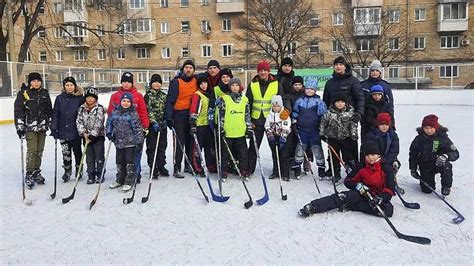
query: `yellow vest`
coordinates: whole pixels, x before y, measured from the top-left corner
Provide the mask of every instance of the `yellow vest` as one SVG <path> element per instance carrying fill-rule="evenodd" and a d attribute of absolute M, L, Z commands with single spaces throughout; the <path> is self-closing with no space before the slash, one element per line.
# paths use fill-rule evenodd
<path fill-rule="evenodd" d="M 247 127 L 245 119 L 246 107 L 248 103 L 248 99 L 246 96 L 242 96 L 241 102 L 239 103 L 234 102 L 230 95 L 224 95 L 223 100 L 225 104 L 225 109 L 224 126 L 225 136 L 228 138 L 237 138 L 245 136 L 246 131 Z"/>
<path fill-rule="evenodd" d="M 226 94 L 221 90 L 219 86 L 215 86 L 214 89 L 215 99 L 217 99 L 222 96 Z"/>
<path fill-rule="evenodd" d="M 272 97 L 278 93 L 278 82 L 275 81 L 270 83 L 267 88 L 263 97 L 262 98 L 259 82 L 257 81 L 251 83 L 251 90 L 253 97 L 253 103 L 251 107 L 251 117 L 254 119 L 259 119 L 261 113 L 263 112 L 264 117 L 267 117 L 271 109 L 271 101 Z"/>
<path fill-rule="evenodd" d="M 196 94 L 198 94 L 200 97 L 200 107 L 199 114 L 197 117 L 196 122 L 196 126 L 202 126 L 209 125 L 208 116 L 209 98 L 205 95 L 199 91 L 197 91 Z"/>

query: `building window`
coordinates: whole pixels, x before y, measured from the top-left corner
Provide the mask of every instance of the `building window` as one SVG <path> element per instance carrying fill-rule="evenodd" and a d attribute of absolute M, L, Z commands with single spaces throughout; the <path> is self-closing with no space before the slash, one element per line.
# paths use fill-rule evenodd
<path fill-rule="evenodd" d="M 132 20 L 127 20 L 125 24 L 125 31 L 128 32 L 132 33 L 141 32 L 152 32 L 153 26 L 153 20 L 151 19 L 130 19 Z"/>
<path fill-rule="evenodd" d="M 166 47 L 164 47 L 163 49 L 162 47 L 161 54 L 162 58 L 165 59 L 169 59 L 170 57 L 170 48 Z"/>
<path fill-rule="evenodd" d="M 222 47 L 222 56 L 224 57 L 228 57 L 232 56 L 233 51 L 232 50 L 232 46 L 234 45 L 230 44 L 223 44 Z"/>
<path fill-rule="evenodd" d="M 416 50 L 420 50 L 425 49 L 425 45 L 426 39 L 425 37 L 415 37 L 414 49 Z"/>
<path fill-rule="evenodd" d="M 55 30 L 55 38 L 61 38 L 65 36 L 65 34 L 64 29 L 60 27 L 56 27 Z"/>
<path fill-rule="evenodd" d="M 272 43 L 266 43 L 266 47 L 265 49 L 266 53 L 271 55 L 272 54 L 275 52 L 275 49 L 273 48 Z"/>
<path fill-rule="evenodd" d="M 466 19 L 467 12 L 467 7 L 466 3 L 450 3 L 448 4 L 442 4 L 442 16 L 444 20 L 449 19 Z"/>
<path fill-rule="evenodd" d="M 78 83 L 85 83 L 87 80 L 86 73 L 76 73 L 78 74 L 73 74 L 73 75 Z"/>
<path fill-rule="evenodd" d="M 319 52 L 319 42 L 317 41 L 311 41 L 309 44 L 309 53 L 312 54 L 318 54 Z"/>
<path fill-rule="evenodd" d="M 98 73 L 97 81 L 100 82 L 105 82 L 107 80 L 106 75 L 107 77 L 107 73 L 101 72 Z"/>
<path fill-rule="evenodd" d="M 63 4 L 60 2 L 55 2 L 57 3 L 53 3 L 53 12 L 57 14 L 58 13 L 59 13 L 63 11 Z"/>
<path fill-rule="evenodd" d="M 425 67 L 424 67 L 418 66 L 420 67 L 415 67 L 413 71 L 413 78 L 424 78 L 425 76 Z"/>
<path fill-rule="evenodd" d="M 25 62 L 31 62 L 31 54 L 29 50 L 26 54 Z"/>
<path fill-rule="evenodd" d="M 399 38 L 389 38 L 388 42 L 388 46 L 390 50 L 394 51 L 399 50 Z"/>
<path fill-rule="evenodd" d="M 338 26 L 343 25 L 343 13 L 341 12 L 337 12 L 333 13 L 332 17 L 333 25 Z"/>
<path fill-rule="evenodd" d="M 170 72 L 163 72 L 162 74 L 162 78 L 163 82 L 169 82 L 170 80 L 170 76 L 171 76 Z"/>
<path fill-rule="evenodd" d="M 170 33 L 170 24 L 167 22 L 161 22 L 161 33 L 164 34 Z"/>
<path fill-rule="evenodd" d="M 63 51 L 56 51 L 55 53 L 55 57 L 56 61 L 62 61 L 64 60 L 64 56 Z"/>
<path fill-rule="evenodd" d="M 104 36 L 105 34 L 105 26 L 103 25 L 97 25 L 96 35 L 97 34 L 99 36 Z"/>
<path fill-rule="evenodd" d="M 231 23 L 231 19 L 224 19 L 222 22 L 222 31 L 231 31 L 232 28 Z"/>
<path fill-rule="evenodd" d="M 440 41 L 440 46 L 442 49 L 459 48 L 459 37 L 457 36 L 441 36 Z"/>
<path fill-rule="evenodd" d="M 389 78 L 399 78 L 399 68 L 397 67 L 390 67 L 389 70 Z"/>
<path fill-rule="evenodd" d="M 400 10 L 398 9 L 392 9 L 388 11 L 388 17 L 389 23 L 399 23 L 400 19 Z"/>
<path fill-rule="evenodd" d="M 163 8 L 168 8 L 169 6 L 169 0 L 160 0 L 160 7 Z"/>
<path fill-rule="evenodd" d="M 44 3 L 40 5 L 39 8 L 39 12 L 37 13 L 41 14 L 44 14 L 45 13 L 45 9 L 44 4 L 46 3 Z"/>
<path fill-rule="evenodd" d="M 415 8 L 415 21 L 425 21 L 426 19 L 426 9 L 424 8 Z"/>
<path fill-rule="evenodd" d="M 47 60 L 47 55 L 46 51 L 40 51 L 39 54 L 39 62 L 46 62 Z"/>
<path fill-rule="evenodd" d="M 73 11 L 82 11 L 83 9 L 83 0 L 65 0 L 65 5 L 64 10 Z"/>
<path fill-rule="evenodd" d="M 121 60 L 125 59 L 125 49 L 123 48 L 119 48 L 117 52 L 117 59 Z"/>
<path fill-rule="evenodd" d="M 147 74 L 147 72 L 137 72 L 136 74 L 137 78 L 137 82 L 140 83 L 147 83 L 148 79 Z"/>
<path fill-rule="evenodd" d="M 106 49 L 98 49 L 98 60 L 106 60 Z"/>
<path fill-rule="evenodd" d="M 77 61 L 83 61 L 87 60 L 87 50 L 79 49 L 80 50 L 75 50 L 74 53 L 74 60 Z"/>
<path fill-rule="evenodd" d="M 206 20 L 202 20 L 204 21 L 201 21 L 201 32 L 206 33 L 210 32 L 211 30 L 210 21 Z"/>
<path fill-rule="evenodd" d="M 362 79 L 366 79 L 368 78 L 370 74 L 369 73 L 369 68 L 357 68 L 357 70 L 359 74 Z"/>
<path fill-rule="evenodd" d="M 181 31 L 182 33 L 186 33 L 189 32 L 190 26 L 190 22 L 188 21 L 181 21 Z"/>
<path fill-rule="evenodd" d="M 335 53 L 342 53 L 343 51 L 342 44 L 340 40 L 334 39 L 336 40 L 332 40 L 332 52 Z"/>
<path fill-rule="evenodd" d="M 130 1 L 129 4 L 129 8 L 132 9 L 144 9 L 145 7 L 145 0 L 128 0 Z"/>
<path fill-rule="evenodd" d="M 294 28 L 296 26 L 297 22 L 297 18 L 295 17 L 290 17 L 287 22 L 287 28 Z"/>
<path fill-rule="evenodd" d="M 297 48 L 297 44 L 296 42 L 292 42 L 288 44 L 288 50 L 287 48 L 288 55 L 296 55 Z"/>
<path fill-rule="evenodd" d="M 320 15 L 318 14 L 317 13 L 314 17 L 309 19 L 309 23 L 310 27 L 319 27 L 320 23 Z"/>
<path fill-rule="evenodd" d="M 211 48 L 213 48 L 209 45 L 203 45 L 201 46 L 202 48 L 202 57 L 210 57 L 212 56 L 211 52 Z"/>
<path fill-rule="evenodd" d="M 188 7 L 189 5 L 189 0 L 180 0 L 180 7 Z"/>
<path fill-rule="evenodd" d="M 201 5 L 204 6 L 208 6 L 209 4 L 209 0 L 201 0 Z"/>
<path fill-rule="evenodd" d="M 181 52 L 182 59 L 183 58 L 188 58 L 189 56 L 189 48 L 187 47 L 182 47 Z"/>
<path fill-rule="evenodd" d="M 46 36 L 46 31 L 44 30 L 40 30 L 39 32 L 38 30 L 37 36 L 40 38 L 45 38 Z"/>
<path fill-rule="evenodd" d="M 357 50 L 360 51 L 368 51 L 372 50 L 373 46 L 373 41 L 369 39 L 360 39 L 358 40 L 357 41 Z"/>
<path fill-rule="evenodd" d="M 458 66 L 454 65 L 448 65 L 446 66 L 440 66 L 440 78 L 445 78 L 458 77 Z"/>
<path fill-rule="evenodd" d="M 150 58 L 150 52 L 149 48 L 143 47 L 139 48 L 136 48 L 137 58 L 138 59 L 146 59 Z"/>
<path fill-rule="evenodd" d="M 87 35 L 87 23 L 83 22 L 82 23 L 78 23 L 75 25 L 68 25 L 66 29 L 67 29 L 68 35 L 70 35 L 72 37 L 86 37 Z"/>
<path fill-rule="evenodd" d="M 357 8 L 355 9 L 354 10 L 354 20 L 355 24 L 376 24 L 380 23 L 380 14 L 381 16 L 380 8 Z"/>

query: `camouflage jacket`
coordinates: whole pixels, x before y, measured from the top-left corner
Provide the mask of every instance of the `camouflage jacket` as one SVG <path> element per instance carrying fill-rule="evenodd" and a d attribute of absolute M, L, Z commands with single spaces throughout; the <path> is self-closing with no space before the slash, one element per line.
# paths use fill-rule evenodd
<path fill-rule="evenodd" d="M 26 132 L 43 132 L 49 129 L 51 122 L 53 111 L 51 99 L 47 90 L 43 88 L 38 89 L 22 88 L 18 93 L 14 105 L 14 115 L 16 130 Z"/>
<path fill-rule="evenodd" d="M 158 122 L 160 126 L 160 128 L 164 127 L 164 121 L 165 123 L 164 115 L 165 111 L 167 94 L 161 90 L 147 89 L 146 93 L 144 97 L 145 103 L 147 107 L 149 116 L 150 124 Z"/>
<path fill-rule="evenodd" d="M 354 113 L 354 109 L 352 106 L 348 106 L 341 110 L 339 110 L 333 105 L 331 105 L 328 112 L 325 114 L 321 120 L 320 127 L 320 135 L 339 140 L 345 139 L 350 137 L 354 140 L 358 139 L 357 123 L 352 122 L 351 119 Z"/>
<path fill-rule="evenodd" d="M 105 119 L 105 109 L 101 104 L 97 104 L 91 108 L 93 109 L 88 110 L 86 102 L 79 107 L 76 122 L 78 132 L 81 136 L 85 133 L 92 135 L 95 137 L 101 136 L 105 136 L 105 129 L 104 125 Z"/>

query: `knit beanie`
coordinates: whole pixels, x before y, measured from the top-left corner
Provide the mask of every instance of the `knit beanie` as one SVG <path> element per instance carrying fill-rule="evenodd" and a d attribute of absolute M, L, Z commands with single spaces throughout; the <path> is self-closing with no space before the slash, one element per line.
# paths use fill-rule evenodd
<path fill-rule="evenodd" d="M 85 93 L 85 98 L 89 97 L 90 96 L 95 98 L 97 102 L 98 98 L 98 89 L 92 86 L 88 88 L 87 89 Z"/>
<path fill-rule="evenodd" d="M 228 77 L 232 78 L 234 77 L 232 72 L 231 69 L 227 68 L 225 68 L 221 70 L 220 73 L 221 77 L 225 75 L 230 76 Z"/>
<path fill-rule="evenodd" d="M 440 125 L 439 124 L 437 115 L 431 114 L 424 117 L 422 123 L 422 127 L 429 126 L 435 128 L 437 130 L 438 130 Z"/>
<path fill-rule="evenodd" d="M 292 59 L 288 57 L 285 57 L 281 62 L 280 68 L 281 67 L 287 64 L 291 66 L 292 68 L 294 65 L 294 63 Z"/>
<path fill-rule="evenodd" d="M 229 86 L 231 86 L 233 84 L 237 84 L 242 88 L 241 82 L 240 79 L 236 78 L 231 78 L 229 82 Z"/>
<path fill-rule="evenodd" d="M 124 99 L 128 99 L 133 105 L 133 95 L 131 93 L 127 92 L 123 93 L 121 97 L 121 101 Z"/>
<path fill-rule="evenodd" d="M 333 103 L 334 103 L 338 101 L 342 101 L 346 103 L 347 101 L 347 96 L 345 94 L 341 93 L 337 93 L 334 97 L 333 99 Z"/>
<path fill-rule="evenodd" d="M 128 82 L 133 84 L 133 74 L 130 72 L 125 72 L 122 74 L 121 81 L 120 80 L 121 84 L 123 82 Z"/>
<path fill-rule="evenodd" d="M 204 82 L 209 83 L 207 78 L 203 76 L 200 76 L 197 80 L 197 84 L 199 89 L 201 84 L 202 83 Z"/>
<path fill-rule="evenodd" d="M 344 57 L 342 56 L 340 56 L 336 58 L 335 59 L 334 61 L 333 64 L 334 65 L 338 63 L 342 64 L 347 66 L 347 63 Z"/>
<path fill-rule="evenodd" d="M 362 149 L 365 156 L 369 155 L 374 154 L 380 155 L 380 152 L 378 146 L 375 142 L 371 141 L 367 141 L 362 145 Z"/>
<path fill-rule="evenodd" d="M 375 70 L 379 71 L 381 73 L 383 69 L 380 61 L 378 60 L 373 60 L 370 65 L 370 71 Z"/>
<path fill-rule="evenodd" d="M 382 86 L 380 85 L 373 85 L 370 90 L 370 93 L 373 94 L 377 93 L 384 94 L 384 90 Z"/>
<path fill-rule="evenodd" d="M 184 62 L 180 70 L 181 70 L 182 73 L 183 71 L 185 66 L 187 65 L 191 65 L 193 68 L 194 70 L 195 68 L 195 63 L 190 59 L 189 59 L 185 61 Z"/>
<path fill-rule="evenodd" d="M 277 106 L 283 107 L 283 101 L 281 96 L 279 95 L 274 95 L 271 100 L 271 104 L 274 105 L 279 105 Z"/>
<path fill-rule="evenodd" d="M 73 78 L 75 77 L 66 77 L 63 81 L 63 88 L 67 82 L 71 82 L 76 88 L 77 86 L 77 84 L 75 79 Z"/>
<path fill-rule="evenodd" d="M 315 92 L 318 88 L 318 80 L 314 78 L 308 78 L 306 81 L 305 88 L 308 89 L 313 89 Z"/>
<path fill-rule="evenodd" d="M 220 65 L 218 61 L 213 59 L 209 61 L 207 65 L 207 69 L 208 68 L 212 66 L 214 66 L 220 69 Z"/>
<path fill-rule="evenodd" d="M 265 70 L 270 71 L 270 65 L 267 61 L 263 60 L 259 62 L 257 66 L 257 72 L 261 70 Z"/>
<path fill-rule="evenodd" d="M 29 73 L 28 76 L 28 84 L 29 84 L 34 80 L 38 80 L 42 82 L 43 82 L 42 78 L 40 74 L 36 72 L 31 72 L 33 73 Z"/>
<path fill-rule="evenodd" d="M 294 83 L 299 83 L 303 85 L 304 85 L 304 82 L 303 77 L 299 76 L 295 76 L 293 79 L 292 85 L 296 84 Z"/>
<path fill-rule="evenodd" d="M 160 83 L 161 85 L 162 83 L 162 77 L 158 74 L 153 74 L 150 79 L 150 83 L 149 84 L 150 88 L 152 88 L 152 84 L 156 82 Z"/>
<path fill-rule="evenodd" d="M 389 113 L 383 112 L 385 113 L 379 113 L 376 118 L 377 122 L 378 125 L 385 124 L 389 126 L 391 125 L 391 118 Z"/>

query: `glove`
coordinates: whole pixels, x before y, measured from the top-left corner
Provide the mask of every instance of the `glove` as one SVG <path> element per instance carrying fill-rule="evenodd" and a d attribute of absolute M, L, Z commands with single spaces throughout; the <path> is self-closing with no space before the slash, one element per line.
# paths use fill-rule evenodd
<path fill-rule="evenodd" d="M 361 115 L 357 112 L 355 112 L 352 117 L 351 120 L 352 122 L 357 123 L 361 120 Z"/>
<path fill-rule="evenodd" d="M 366 194 L 369 190 L 369 188 L 365 185 L 364 184 L 359 182 L 358 184 L 357 182 L 355 189 L 356 187 L 357 192 L 358 190 L 361 195 L 362 195 Z"/>
<path fill-rule="evenodd" d="M 325 136 L 320 136 L 320 139 L 325 142 L 327 142 L 328 138 Z"/>
<path fill-rule="evenodd" d="M 395 160 L 392 164 L 392 169 L 393 167 L 394 171 L 398 171 L 398 169 L 399 169 L 401 165 L 399 161 L 397 160 Z"/>
<path fill-rule="evenodd" d="M 416 179 L 420 179 L 421 177 L 421 176 L 418 172 L 417 170 L 411 170 L 411 176 Z"/>
<path fill-rule="evenodd" d="M 282 138 L 280 138 L 279 143 L 279 150 L 281 150 L 285 147 L 286 143 L 286 139 Z"/>
<path fill-rule="evenodd" d="M 154 123 L 152 125 L 152 130 L 156 133 L 158 133 L 160 131 L 160 127 L 158 122 Z"/>
<path fill-rule="evenodd" d="M 114 139 L 114 137 L 112 133 L 107 133 L 106 136 L 109 140 L 109 141 L 113 141 Z"/>
<path fill-rule="evenodd" d="M 166 120 L 167 127 L 171 130 L 173 129 L 174 124 L 172 119 L 168 119 L 170 120 Z"/>
<path fill-rule="evenodd" d="M 438 167 L 444 167 L 446 164 L 448 160 L 448 155 L 444 154 L 437 156 L 435 164 Z"/>
<path fill-rule="evenodd" d="M 87 139 L 89 140 L 90 144 L 95 144 L 93 143 L 97 142 L 97 137 L 96 137 L 92 135 L 88 135 Z"/>
<path fill-rule="evenodd" d="M 20 139 L 25 135 L 25 132 L 21 130 L 19 130 L 18 129 L 17 134 Z"/>
<path fill-rule="evenodd" d="M 190 127 L 190 130 L 191 134 L 196 134 L 197 132 L 197 127 L 194 125 Z"/>

